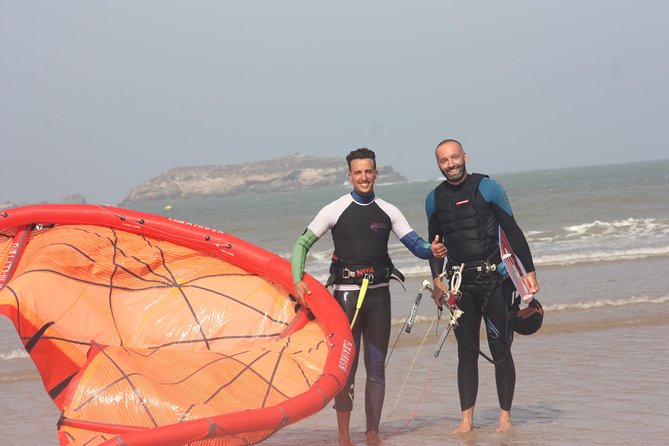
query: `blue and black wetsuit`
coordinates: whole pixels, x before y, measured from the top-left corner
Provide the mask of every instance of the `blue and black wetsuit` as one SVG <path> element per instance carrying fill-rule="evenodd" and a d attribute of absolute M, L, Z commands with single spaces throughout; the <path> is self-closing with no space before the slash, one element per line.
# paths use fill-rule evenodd
<path fill-rule="evenodd" d="M 522 231 L 516 223 L 506 193 L 500 184 L 484 175 L 470 173 L 462 183 L 454 185 L 444 181 L 427 195 L 426 210 L 428 221 L 429 239 L 439 234 L 448 250 L 447 272 L 454 266 L 465 265 L 460 289 L 462 295 L 456 304 L 463 312 L 454 331 L 458 342 L 458 385 L 462 410 L 474 407 L 478 389 L 478 363 L 481 319 L 485 321 L 488 344 L 495 363 L 495 373 L 499 403 L 502 410 L 510 410 L 515 388 L 515 367 L 511 353 L 512 331 L 509 325 L 509 313 L 512 302 L 513 286 L 509 280 L 501 281 L 499 274 L 485 265 L 497 265 L 501 262 L 498 245 L 498 226 L 503 228 L 511 245 L 528 272 L 535 271 L 529 247 Z M 433 277 L 437 277 L 444 268 L 444 259 L 429 259 Z"/>
<path fill-rule="evenodd" d="M 367 292 L 352 331 L 355 344 L 355 355 L 346 387 L 335 398 L 335 409 L 342 411 L 351 411 L 353 406 L 354 384 L 361 345 L 366 369 L 365 404 L 367 431 L 378 431 L 385 392 L 385 364 L 391 328 L 391 305 L 389 287 L 390 274 L 394 270 L 388 254 L 388 242 L 391 231 L 415 255 L 424 259 L 432 258 L 430 244 L 416 234 L 399 209 L 374 195 L 362 196 L 353 192 L 341 197 L 323 208 L 309 225 L 296 244 L 293 253 L 293 278 L 296 283 L 302 278 L 305 254 L 311 246 L 329 230 L 331 230 L 334 247 L 332 270 L 333 274 L 333 294 L 350 320 L 354 315 L 362 278 L 355 271 L 373 272 L 373 280 L 368 286 Z"/>

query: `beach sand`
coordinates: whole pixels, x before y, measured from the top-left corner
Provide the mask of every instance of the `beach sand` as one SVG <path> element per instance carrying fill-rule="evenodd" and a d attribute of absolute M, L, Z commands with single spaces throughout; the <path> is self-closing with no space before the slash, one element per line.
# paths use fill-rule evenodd
<path fill-rule="evenodd" d="M 512 433 L 502 434 L 496 432 L 498 410 L 492 365 L 480 360 L 480 386 L 473 433 L 453 436 L 448 434 L 459 424 L 459 410 L 456 377 L 455 339 L 450 335 L 438 359 L 433 357 L 435 338 L 434 325 L 421 346 L 430 323 L 425 321 L 415 326 L 411 334 L 403 333 L 391 357 L 387 371 L 387 392 L 380 435 L 387 445 L 440 445 L 444 444 L 483 445 L 625 445 L 629 444 L 664 445 L 668 440 L 669 387 L 666 380 L 669 367 L 664 340 L 669 333 L 669 309 L 664 305 L 655 305 L 644 320 L 624 326 L 599 328 L 570 332 L 553 330 L 550 312 L 540 332 L 528 337 L 517 336 L 513 348 L 517 374 L 517 386 L 512 413 L 514 426 Z M 56 444 L 56 426 L 58 412 L 46 395 L 35 372 L 30 372 L 30 363 L 26 359 L 25 376 L 12 382 L 0 382 L 0 412 L 2 416 L 3 445 Z M 285 428 L 263 443 L 269 445 L 333 445 L 337 443 L 335 413 L 330 404 L 320 412 Z M 358 399 L 355 404 L 351 427 L 354 443 L 364 445 L 364 421 L 363 402 L 364 370 L 360 367 L 357 376 Z M 400 327 L 394 327 L 390 345 L 395 341 Z"/>

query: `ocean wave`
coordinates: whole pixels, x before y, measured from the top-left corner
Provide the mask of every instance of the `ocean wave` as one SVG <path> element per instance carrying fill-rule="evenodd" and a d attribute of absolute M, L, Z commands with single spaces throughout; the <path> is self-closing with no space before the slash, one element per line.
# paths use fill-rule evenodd
<path fill-rule="evenodd" d="M 559 304 L 543 305 L 545 311 L 555 311 L 586 310 L 605 307 L 617 307 L 630 305 L 649 304 L 662 304 L 669 303 L 669 296 L 654 297 L 642 296 L 634 296 L 629 298 L 619 299 L 598 299 L 593 301 Z"/>
<path fill-rule="evenodd" d="M 431 274 L 429 264 L 425 261 L 423 265 L 417 265 L 404 267 L 400 268 L 400 270 L 404 276 L 409 277 L 422 277 L 426 279 L 431 279 Z"/>
<path fill-rule="evenodd" d="M 631 248 L 617 247 L 603 248 L 569 247 L 570 249 L 562 248 L 563 252 L 551 253 L 542 253 L 542 249 L 533 250 L 533 260 L 535 265 L 545 267 L 564 266 L 578 264 L 626 261 L 669 256 L 669 243 L 652 246 L 639 246 Z M 397 256 L 394 263 L 406 277 L 424 277 L 428 278 L 431 276 L 428 262 L 411 257 L 403 257 Z"/>
<path fill-rule="evenodd" d="M 40 376 L 36 369 L 25 369 L 24 370 L 14 371 L 10 372 L 0 371 L 0 384 L 13 384 L 19 382 L 28 382 L 40 380 Z"/>
<path fill-rule="evenodd" d="M 577 250 L 572 249 L 568 252 L 552 254 L 543 254 L 541 248 L 533 251 L 533 261 L 536 266 L 548 267 L 565 266 L 589 263 L 597 263 L 627 261 L 664 257 L 669 256 L 669 245 L 650 247 L 640 247 L 625 249 L 590 249 L 584 248 Z M 428 262 L 409 256 L 399 256 L 394 256 L 394 265 L 408 278 L 430 278 L 431 274 Z M 304 270 L 321 282 L 327 280 L 329 274 L 330 252 L 326 255 L 320 255 L 309 260 Z"/>
<path fill-rule="evenodd" d="M 600 250 L 548 255 L 542 255 L 534 258 L 535 265 L 546 266 L 558 266 L 579 264 L 583 263 L 606 262 L 611 262 L 627 260 L 634 260 L 658 257 L 669 256 L 669 245 L 657 247 L 646 247 L 629 249 L 613 250 Z"/>
<path fill-rule="evenodd" d="M 546 312 L 582 311 L 607 307 L 619 307 L 636 305 L 661 304 L 669 303 L 669 296 L 654 297 L 644 296 L 634 296 L 629 298 L 617 299 L 598 299 L 590 301 L 571 303 L 542 305 Z M 436 308 L 435 306 L 431 314 L 417 315 L 414 320 L 414 324 L 431 323 L 437 316 Z M 404 325 L 408 315 L 404 317 L 398 318 L 393 318 L 391 322 L 393 326 Z M 441 320 L 441 324 L 446 324 L 448 313 L 446 310 L 442 315 Z"/>
<path fill-rule="evenodd" d="M 435 309 L 432 315 L 417 315 L 414 319 L 414 324 L 430 323 L 437 318 L 436 307 L 431 302 L 431 306 Z M 398 318 L 394 318 L 390 321 L 392 326 L 403 325 L 408 317 L 408 313 L 406 317 Z M 442 314 L 440 324 L 444 324 L 448 321 L 447 317 L 449 317 L 446 311 Z"/>
<path fill-rule="evenodd" d="M 655 248 L 666 244 L 669 239 L 669 220 L 654 218 L 631 218 L 609 221 L 598 220 L 560 227 L 553 230 L 529 230 L 524 233 L 537 260 L 544 265 L 555 265 L 580 263 L 593 261 L 626 260 L 668 255 L 669 246 Z M 313 269 L 319 272 L 328 268 L 332 254 L 332 244 L 330 240 L 309 251 L 308 256 L 307 269 Z M 400 241 L 391 239 L 388 245 L 388 253 L 398 266 L 419 262 Z M 290 261 L 293 252 L 283 252 L 278 255 Z M 600 248 L 599 252 L 592 248 Z"/>
<path fill-rule="evenodd" d="M 534 241 L 543 243 L 548 242 L 562 241 L 615 239 L 626 238 L 638 239 L 646 237 L 663 237 L 669 235 L 669 221 L 665 219 L 649 218 L 634 218 L 630 217 L 622 220 L 605 221 L 597 220 L 574 225 L 565 226 L 553 231 L 532 231 L 525 234 L 531 244 Z"/>
<path fill-rule="evenodd" d="M 7 352 L 0 352 L 0 360 L 7 360 L 22 359 L 27 358 L 30 356 L 28 354 L 25 350 L 15 349 Z"/>
<path fill-rule="evenodd" d="M 622 261 L 669 256 L 669 220 L 653 218 L 628 218 L 620 220 L 606 221 L 599 220 L 563 227 L 554 231 L 528 231 L 526 235 L 532 251 L 535 264 L 543 266 L 558 266 L 584 263 Z M 421 261 L 412 256 L 401 243 L 390 243 L 388 252 L 406 276 L 429 274 L 429 267 L 423 266 Z"/>
<path fill-rule="evenodd" d="M 660 220 L 653 218 L 645 218 L 641 219 L 633 218 L 629 218 L 622 220 L 616 220 L 608 222 L 597 220 L 579 225 L 567 226 L 563 228 L 568 234 L 574 234 L 580 236 L 587 235 L 598 236 L 596 235 L 635 233 L 651 233 L 664 232 L 669 230 L 669 224 L 665 221 Z"/>
<path fill-rule="evenodd" d="M 332 257 L 333 252 L 331 248 L 323 250 L 318 250 L 310 251 L 309 254 L 313 259 L 315 261 L 320 263 L 329 265 Z"/>

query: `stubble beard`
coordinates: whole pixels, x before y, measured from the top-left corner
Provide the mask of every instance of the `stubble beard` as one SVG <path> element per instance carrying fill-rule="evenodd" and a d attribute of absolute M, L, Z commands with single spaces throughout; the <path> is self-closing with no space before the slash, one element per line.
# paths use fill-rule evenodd
<path fill-rule="evenodd" d="M 462 180 L 462 179 L 466 173 L 466 163 L 464 163 L 458 167 L 460 168 L 451 173 L 446 169 L 441 170 L 442 174 L 449 182 L 453 183 L 457 183 Z"/>

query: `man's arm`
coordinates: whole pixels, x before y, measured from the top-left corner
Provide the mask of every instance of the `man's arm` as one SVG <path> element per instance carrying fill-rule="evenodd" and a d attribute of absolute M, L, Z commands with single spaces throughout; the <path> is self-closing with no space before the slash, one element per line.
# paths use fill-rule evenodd
<path fill-rule="evenodd" d="M 437 257 L 445 255 L 446 248 L 442 244 L 437 241 L 431 243 L 423 239 L 414 231 L 401 211 L 395 206 L 381 199 L 377 199 L 377 203 L 382 210 L 388 215 L 391 220 L 392 227 L 392 231 L 405 246 L 416 256 L 423 259 L 429 259 L 435 256 Z"/>
<path fill-rule="evenodd" d="M 534 263 L 529 246 L 522 230 L 517 223 L 513 215 L 511 206 L 505 191 L 499 183 L 490 179 L 483 179 L 479 188 L 485 200 L 489 202 L 516 255 L 517 255 L 524 267 L 527 273 L 526 279 L 526 284 L 532 293 L 537 293 L 539 289 Z"/>
<path fill-rule="evenodd" d="M 442 301 L 445 289 L 441 275 L 444 268 L 445 261 L 443 257 L 441 258 L 433 258 L 429 259 L 429 263 L 434 285 L 432 291 L 432 297 L 438 307 L 442 307 Z M 428 236 L 430 240 L 443 239 L 438 219 L 435 211 L 434 200 L 434 191 L 431 191 L 426 198 L 425 207 L 428 223 Z"/>
<path fill-rule="evenodd" d="M 304 304 L 303 298 L 304 294 L 312 294 L 307 285 L 303 280 L 304 270 L 307 254 L 313 244 L 320 239 L 311 230 L 307 228 L 297 240 L 293 249 L 291 261 L 291 268 L 295 292 L 298 303 Z"/>
<path fill-rule="evenodd" d="M 480 182 L 479 189 L 485 200 L 490 203 L 492 209 L 507 237 L 514 251 L 523 264 L 528 273 L 535 270 L 530 249 L 522 230 L 518 225 L 513 215 L 512 209 L 506 193 L 503 188 L 497 181 L 486 178 Z"/>
<path fill-rule="evenodd" d="M 426 259 L 427 260 L 435 258 L 443 258 L 446 254 L 446 248 L 437 238 L 431 243 L 421 238 L 414 230 L 402 237 L 400 240 L 414 255 L 422 259 Z"/>

